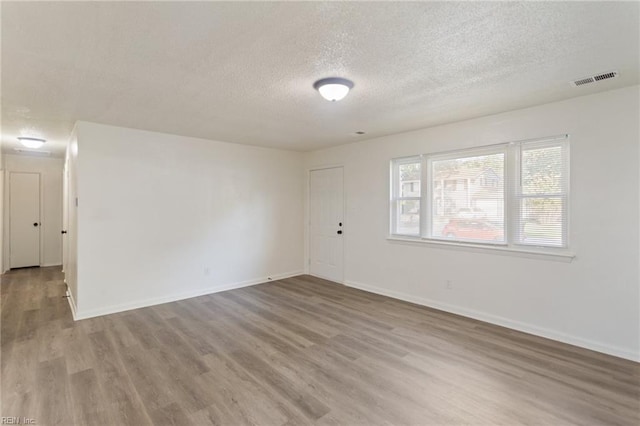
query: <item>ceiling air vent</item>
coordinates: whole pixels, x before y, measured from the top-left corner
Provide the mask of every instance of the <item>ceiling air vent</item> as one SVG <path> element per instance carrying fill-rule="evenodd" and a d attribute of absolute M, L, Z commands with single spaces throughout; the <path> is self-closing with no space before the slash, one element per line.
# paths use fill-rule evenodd
<path fill-rule="evenodd" d="M 611 71 L 613 72 L 608 72 L 584 78 L 571 82 L 572 85 L 576 87 L 608 79 L 614 78 L 618 76 L 618 71 Z"/>
<path fill-rule="evenodd" d="M 610 72 L 598 75 L 597 75 L 593 77 L 595 81 L 598 81 L 613 78 L 617 76 L 617 72 Z"/>

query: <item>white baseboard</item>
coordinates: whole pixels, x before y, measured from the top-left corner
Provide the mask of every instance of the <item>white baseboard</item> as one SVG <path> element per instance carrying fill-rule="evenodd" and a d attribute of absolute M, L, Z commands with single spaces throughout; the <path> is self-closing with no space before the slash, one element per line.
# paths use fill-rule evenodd
<path fill-rule="evenodd" d="M 583 338 L 521 322 L 475 310 L 465 308 L 429 299 L 364 284 L 352 281 L 344 281 L 345 285 L 365 291 L 409 302 L 447 312 L 512 329 L 534 335 L 584 348 L 633 361 L 640 362 L 640 354 L 627 349 Z"/>
<path fill-rule="evenodd" d="M 142 300 L 134 301 L 123 304 L 105 307 L 97 309 L 86 311 L 75 312 L 74 317 L 75 320 L 80 320 L 131 310 L 195 297 L 246 287 L 295 276 L 303 274 L 302 270 L 284 273 L 271 275 L 267 277 L 263 277 L 235 283 L 231 283 L 219 286 L 206 288 L 188 292 Z"/>
<path fill-rule="evenodd" d="M 66 293 L 67 298 L 69 305 L 71 309 L 72 315 L 74 320 L 76 320 L 78 319 L 76 313 L 76 306 L 75 302 L 71 293 L 67 290 Z"/>
<path fill-rule="evenodd" d="M 35 266 L 37 267 L 46 267 L 57 266 L 61 266 L 61 264 L 57 263 L 53 263 L 51 264 L 43 264 Z M 9 271 L 10 271 L 11 268 L 7 268 L 1 272 L 3 274 Z M 62 272 L 64 272 L 63 270 Z"/>

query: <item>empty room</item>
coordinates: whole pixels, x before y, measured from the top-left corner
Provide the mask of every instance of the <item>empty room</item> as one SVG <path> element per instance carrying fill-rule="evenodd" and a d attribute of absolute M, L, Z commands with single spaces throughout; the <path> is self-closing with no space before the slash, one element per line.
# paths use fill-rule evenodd
<path fill-rule="evenodd" d="M 0 424 L 82 426 L 163 425 L 640 425 L 640 2 L 231 2 L 1 1 L 0 296 Z"/>

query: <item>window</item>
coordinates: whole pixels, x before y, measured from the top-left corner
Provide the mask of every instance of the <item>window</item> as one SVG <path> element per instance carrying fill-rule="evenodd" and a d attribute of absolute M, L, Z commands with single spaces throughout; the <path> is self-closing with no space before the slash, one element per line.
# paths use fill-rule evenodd
<path fill-rule="evenodd" d="M 565 247 L 567 238 L 568 165 L 566 144 L 560 144 L 556 142 L 521 144 L 519 148 L 519 181 L 514 183 L 516 203 L 515 209 L 519 212 L 514 222 L 517 224 L 515 241 L 519 244 L 528 245 L 558 247 Z"/>
<path fill-rule="evenodd" d="M 500 149 L 469 151 L 439 155 L 427 156 L 428 183 L 431 189 L 429 198 L 433 207 L 427 220 L 430 237 L 439 239 L 443 238 L 452 240 L 476 242 L 501 243 L 505 241 L 504 222 L 504 180 L 505 148 Z"/>
<path fill-rule="evenodd" d="M 392 160 L 391 199 L 391 234 L 396 235 L 446 241 L 509 246 L 567 247 L 569 173 L 568 162 L 568 141 L 566 135 L 542 140 L 509 143 L 474 149 L 423 155 Z"/>
<path fill-rule="evenodd" d="M 393 233 L 399 235 L 420 236 L 420 230 L 421 188 L 421 171 L 422 167 L 420 157 L 413 157 L 411 158 L 394 160 L 393 166 L 394 184 L 392 187 L 392 213 L 394 226 Z"/>

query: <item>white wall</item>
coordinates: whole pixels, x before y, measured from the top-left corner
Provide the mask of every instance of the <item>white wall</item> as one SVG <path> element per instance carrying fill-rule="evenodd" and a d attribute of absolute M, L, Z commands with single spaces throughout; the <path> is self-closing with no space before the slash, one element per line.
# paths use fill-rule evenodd
<path fill-rule="evenodd" d="M 41 174 L 41 241 L 40 266 L 60 265 L 62 260 L 62 245 L 61 241 L 62 219 L 62 174 L 63 160 L 56 158 L 34 157 L 19 155 L 4 155 L 5 169 L 5 178 L 4 221 L 5 236 L 4 241 L 4 267 L 9 269 L 9 231 L 9 192 L 8 188 L 10 172 L 36 172 Z"/>
<path fill-rule="evenodd" d="M 78 257 L 78 238 L 77 215 L 77 208 L 76 203 L 78 178 L 77 180 L 78 151 L 77 130 L 74 126 L 68 145 L 65 158 L 65 166 L 67 175 L 66 180 L 67 190 L 66 197 L 63 201 L 67 208 L 67 223 L 63 223 L 64 227 L 67 231 L 66 235 L 63 239 L 63 249 L 67 253 L 63 253 L 65 280 L 69 290 L 71 306 L 76 317 L 76 303 L 78 299 L 77 265 Z M 64 192 L 64 181 L 63 183 L 63 194 Z"/>
<path fill-rule="evenodd" d="M 2 216 L 4 216 L 4 178 L 5 174 L 4 169 L 4 161 L 2 149 L 2 144 L 0 140 L 0 212 L 2 212 Z M 4 266 L 4 219 L 0 221 L 0 273 L 3 273 L 5 271 Z"/>
<path fill-rule="evenodd" d="M 304 179 L 302 154 L 115 127 L 83 122 L 76 125 L 78 145 L 77 178 L 79 203 L 77 211 L 78 260 L 77 317 L 82 318 L 208 293 L 226 288 L 264 281 L 268 278 L 302 273 L 303 260 L 303 207 Z"/>
<path fill-rule="evenodd" d="M 416 302 L 628 358 L 640 360 L 639 195 L 639 90 L 638 86 L 427 129 L 370 140 L 306 154 L 306 169 L 324 165 L 344 164 L 346 199 L 345 237 L 345 283 Z M 389 160 L 396 157 L 555 135 L 570 133 L 571 153 L 571 189 L 570 232 L 571 249 L 577 256 L 572 263 L 483 252 L 456 250 L 425 245 L 416 246 L 388 241 L 389 182 Z M 453 280 L 453 290 L 445 289 L 445 280 Z"/>

